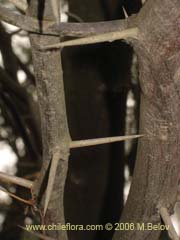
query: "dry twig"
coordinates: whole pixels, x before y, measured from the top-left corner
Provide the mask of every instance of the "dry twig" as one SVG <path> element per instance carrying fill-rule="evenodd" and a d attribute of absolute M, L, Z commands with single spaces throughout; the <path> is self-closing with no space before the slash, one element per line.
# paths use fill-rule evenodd
<path fill-rule="evenodd" d="M 4 189 L 0 187 L 0 190 L 4 192 L 13 198 L 19 201 L 32 206 L 33 204 L 34 203 L 30 200 L 27 200 L 20 197 Z"/>

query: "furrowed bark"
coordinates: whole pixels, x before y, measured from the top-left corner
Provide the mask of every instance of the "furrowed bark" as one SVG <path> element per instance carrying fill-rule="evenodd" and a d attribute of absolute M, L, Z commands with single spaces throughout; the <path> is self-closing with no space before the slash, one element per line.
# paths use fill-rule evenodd
<path fill-rule="evenodd" d="M 138 223 L 150 223 L 155 224 L 162 223 L 158 209 L 162 207 L 167 208 L 170 215 L 173 213 L 173 208 L 176 201 L 179 180 L 180 164 L 179 158 L 180 154 L 180 150 L 179 146 L 180 140 L 180 113 L 179 109 L 180 91 L 180 69 L 179 65 L 180 53 L 180 30 L 179 26 L 180 20 L 180 4 L 179 0 L 164 0 L 162 5 L 162 0 L 149 0 L 144 6 L 138 16 L 139 20 L 138 29 L 139 27 L 139 40 L 133 42 L 134 47 L 139 61 L 139 71 L 140 85 L 142 90 L 140 116 L 140 133 L 143 133 L 145 137 L 139 140 L 137 159 L 132 184 L 127 202 L 120 221 L 137 224 Z M 159 239 L 160 231 L 149 230 L 145 231 L 116 231 L 113 239 L 116 240 L 122 239 L 127 240 L 133 239 L 138 240 L 154 240 Z"/>
<path fill-rule="evenodd" d="M 35 72 L 39 104 L 41 116 L 42 139 L 43 143 L 43 162 L 39 177 L 35 183 L 33 191 L 38 196 L 39 204 L 44 207 L 45 189 L 47 182 L 48 174 L 48 168 L 55 153 L 60 150 L 61 159 L 59 161 L 56 173 L 53 189 L 48 207 L 45 218 L 45 224 L 60 223 L 65 224 L 64 213 L 64 189 L 67 171 L 68 169 L 69 144 L 70 138 L 68 129 L 65 105 L 63 78 L 60 51 L 49 51 L 42 53 L 37 49 L 37 45 L 52 43 L 56 43 L 59 41 L 59 37 L 53 37 L 29 34 L 32 46 L 32 51 L 34 67 Z M 28 10 L 28 15 L 43 20 L 47 18 L 51 20 L 53 19 L 53 15 L 51 7 L 50 1 L 44 1 L 44 12 L 37 12 L 39 8 L 42 11 L 43 7 L 38 5 L 38 1 L 32 0 Z M 67 235 L 66 231 L 51 231 L 47 234 L 58 239 L 67 239 Z M 44 27 L 40 25 L 40 29 Z"/>

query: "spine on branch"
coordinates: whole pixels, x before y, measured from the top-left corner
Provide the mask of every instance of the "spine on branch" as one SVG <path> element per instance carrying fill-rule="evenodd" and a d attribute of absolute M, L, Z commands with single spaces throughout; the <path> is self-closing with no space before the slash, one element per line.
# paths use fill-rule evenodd
<path fill-rule="evenodd" d="M 111 32 L 98 35 L 96 35 L 84 38 L 72 40 L 67 41 L 56 44 L 54 44 L 46 46 L 43 46 L 39 49 L 43 50 L 56 49 L 71 46 L 85 45 L 98 43 L 105 42 L 111 42 L 116 40 L 125 39 L 137 39 L 138 37 L 138 28 L 131 28 L 118 32 Z"/>
<path fill-rule="evenodd" d="M 85 140 L 81 140 L 71 141 L 70 144 L 70 148 L 79 148 L 83 147 L 92 146 L 103 144 L 106 144 L 116 142 L 129 140 L 137 138 L 143 137 L 143 135 L 133 135 L 131 136 L 119 136 L 103 138 L 89 139 Z"/>

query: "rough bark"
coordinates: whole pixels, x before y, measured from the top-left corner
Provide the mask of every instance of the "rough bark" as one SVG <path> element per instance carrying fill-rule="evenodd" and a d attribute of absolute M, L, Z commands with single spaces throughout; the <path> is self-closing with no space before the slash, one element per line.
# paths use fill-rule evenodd
<path fill-rule="evenodd" d="M 68 166 L 69 146 L 69 142 L 70 138 L 67 123 L 65 104 L 64 93 L 63 74 L 62 72 L 60 50 L 42 52 L 38 50 L 37 46 L 53 43 L 57 43 L 60 39 L 57 37 L 41 36 L 30 34 L 30 38 L 32 46 L 32 51 L 35 75 L 36 75 L 36 81 L 41 118 L 42 137 L 43 147 L 43 164 L 40 173 L 40 175 L 35 184 L 33 191 L 39 197 L 38 202 L 43 207 L 45 189 L 47 182 L 48 168 L 53 156 L 57 150 L 60 150 L 61 156 L 57 169 L 57 173 L 55 178 L 54 185 L 45 219 L 45 224 L 59 223 L 57 222 L 65 223 L 64 214 L 64 188 Z M 52 20 L 53 16 L 50 1 L 40 1 L 32 0 L 28 10 L 28 14 L 40 20 L 45 20 L 47 19 Z M 66 231 L 49 231 L 50 235 L 59 239 L 67 239 Z M 43 27 L 40 21 L 40 30 Z"/>
<path fill-rule="evenodd" d="M 167 207 L 171 213 L 176 200 L 176 196 L 179 179 L 179 171 L 180 165 L 178 162 L 179 151 L 178 147 L 179 143 L 179 136 L 177 133 L 180 127 L 178 122 L 179 118 L 178 104 L 179 96 L 178 86 L 179 72 L 177 61 L 179 57 L 179 49 L 180 45 L 179 40 L 179 28 L 177 27 L 180 20 L 178 12 L 180 3 L 176 0 L 171 1 L 165 0 L 162 5 L 161 0 L 151 1 L 149 0 L 145 5 L 136 20 L 139 30 L 139 37 L 137 41 L 129 42 L 133 45 L 137 55 L 139 63 L 140 83 L 142 91 L 141 102 L 140 131 L 147 136 L 139 142 L 137 161 L 133 178 L 133 182 L 125 209 L 121 219 L 122 222 L 136 223 L 149 222 L 156 223 L 161 222 L 160 216 L 158 210 L 159 206 Z M 115 233 L 114 239 L 131 239 L 132 237 L 136 239 L 158 239 L 160 231 L 120 231 Z"/>
<path fill-rule="evenodd" d="M 164 0 L 163 5 L 161 0 L 152 1 L 148 0 L 138 16 L 138 26 L 140 30 L 139 41 L 133 43 L 139 62 L 139 76 L 142 93 L 141 98 L 140 121 L 140 132 L 146 135 L 139 142 L 137 160 L 131 188 L 129 196 L 120 222 L 144 223 L 151 223 L 156 224 L 161 222 L 160 216 L 158 210 L 161 205 L 168 209 L 171 215 L 176 199 L 179 180 L 179 175 L 180 167 L 179 156 L 180 152 L 179 145 L 180 138 L 179 133 L 180 129 L 179 98 L 179 90 L 180 70 L 178 61 L 180 58 L 180 30 L 179 26 L 180 20 L 180 2 L 177 0 Z M 161 231 L 120 231 L 115 233 L 114 239 L 142 239 L 157 240 Z"/>
<path fill-rule="evenodd" d="M 139 76 L 142 93 L 141 98 L 140 121 L 140 132 L 146 136 L 139 142 L 137 159 L 131 189 L 121 220 L 121 222 L 132 223 L 151 223 L 156 224 L 161 222 L 159 211 L 159 207 L 166 207 L 171 215 L 176 200 L 179 180 L 180 163 L 178 158 L 180 153 L 179 144 L 180 138 L 179 134 L 180 128 L 179 97 L 179 91 L 180 70 L 178 61 L 180 58 L 180 17 L 179 13 L 180 9 L 180 4 L 179 0 L 164 0 L 162 5 L 162 0 L 148 0 L 136 18 L 131 18 L 128 23 L 129 26 L 136 24 L 139 29 L 138 40 L 129 41 L 133 46 L 138 57 L 139 67 Z M 50 51 L 42 52 L 38 50 L 38 45 L 47 45 L 60 41 L 57 37 L 50 36 L 34 35 L 31 32 L 30 36 L 32 44 L 32 48 L 40 107 L 41 113 L 41 118 L 43 145 L 43 165 L 40 176 L 35 186 L 35 191 L 37 195 L 41 194 L 40 204 L 44 196 L 43 181 L 53 154 L 57 147 L 60 147 L 62 154 L 62 162 L 60 159 L 54 186 L 54 190 L 52 196 L 46 218 L 46 223 L 59 222 L 64 223 L 64 205 L 63 201 L 64 187 L 68 164 L 68 160 L 69 148 L 68 150 L 69 136 L 66 116 L 60 52 L 58 51 Z M 48 2 L 40 1 L 32 0 L 30 4 L 29 14 L 34 17 L 40 20 L 39 25 L 39 33 L 43 32 L 43 20 L 52 21 L 52 13 Z M 143 239 L 155 240 L 159 238 L 160 231 L 136 231 L 121 231 L 115 232 L 114 239 L 121 239 L 125 240 L 130 239 L 145 240 Z M 65 232 L 59 231 L 50 233 L 59 239 L 68 239 Z"/>

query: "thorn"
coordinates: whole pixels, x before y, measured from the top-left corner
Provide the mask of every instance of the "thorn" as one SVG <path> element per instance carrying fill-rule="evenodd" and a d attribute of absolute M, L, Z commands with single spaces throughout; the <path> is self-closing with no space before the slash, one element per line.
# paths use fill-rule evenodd
<path fill-rule="evenodd" d="M 75 14 L 69 11 L 66 11 L 68 12 L 64 12 L 66 13 L 68 17 L 72 18 L 78 22 L 83 23 L 81 22 L 85 22 L 84 21 L 82 18 Z"/>
<path fill-rule="evenodd" d="M 33 185 L 33 181 L 28 180 L 26 179 L 11 175 L 1 172 L 0 173 L 0 181 L 4 182 L 18 185 L 26 188 L 31 189 Z"/>
<path fill-rule="evenodd" d="M 178 240 L 180 239 L 175 229 L 169 214 L 167 208 L 163 207 L 162 207 L 159 209 L 160 215 L 162 219 L 165 224 L 165 225 L 169 226 L 168 233 L 171 239 L 174 240 Z"/>
<path fill-rule="evenodd" d="M 123 7 L 125 6 L 122 6 L 123 12 L 126 19 L 129 17 L 125 8 Z"/>
<path fill-rule="evenodd" d="M 27 227 L 28 228 L 18 225 L 17 226 L 25 231 L 26 231 L 33 235 L 38 237 L 38 238 L 46 240 L 58 240 L 53 238 L 52 237 L 46 236 L 40 233 L 35 232 L 27 229 L 29 228 Z"/>
<path fill-rule="evenodd" d="M 133 38 L 137 39 L 138 35 L 138 28 L 136 27 L 132 28 L 131 28 L 120 31 L 112 32 L 105 33 L 91 36 L 78 39 L 70 40 L 62 42 L 55 44 L 44 46 L 39 49 L 41 50 L 45 50 L 56 49 L 65 47 L 70 46 L 85 45 L 99 43 L 108 41 L 111 42 L 117 40 L 124 39 Z"/>
<path fill-rule="evenodd" d="M 6 193 L 13 198 L 19 201 L 29 205 L 33 205 L 34 204 L 30 201 L 24 199 L 20 197 L 19 197 L 16 195 L 0 187 L 0 190 Z"/>
<path fill-rule="evenodd" d="M 58 149 L 53 155 L 52 157 L 49 173 L 47 186 L 46 191 L 44 207 L 44 216 L 45 216 L 49 203 L 51 196 L 51 195 L 53 188 L 57 168 L 60 157 L 60 152 Z"/>
<path fill-rule="evenodd" d="M 75 148 L 91 146 L 103 144 L 111 143 L 115 142 L 124 141 L 137 138 L 143 137 L 145 135 L 131 135 L 127 136 L 118 136 L 114 137 L 98 138 L 94 139 L 82 140 L 72 141 L 70 144 L 70 148 Z"/>

